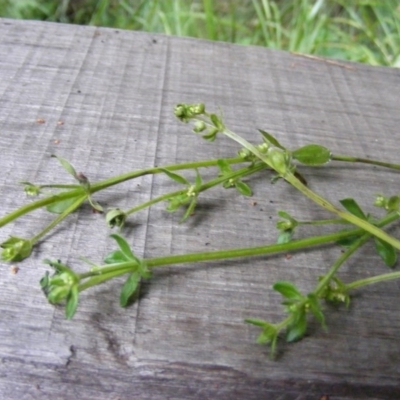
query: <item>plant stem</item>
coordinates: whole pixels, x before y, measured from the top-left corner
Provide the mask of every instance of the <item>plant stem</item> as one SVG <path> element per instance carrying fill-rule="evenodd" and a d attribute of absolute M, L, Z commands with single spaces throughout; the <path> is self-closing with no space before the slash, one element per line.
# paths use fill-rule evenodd
<path fill-rule="evenodd" d="M 57 202 L 80 196 L 86 190 L 82 187 L 78 187 L 78 188 L 53 195 L 39 200 L 24 206 L 14 211 L 0 219 L 0 228 L 17 219 L 29 213 L 41 208 Z M 126 181 L 145 175 L 163 173 L 162 169 L 157 167 L 131 172 L 93 184 L 90 188 L 90 194 L 97 192 Z M 218 160 L 210 160 L 206 161 L 181 164 L 176 164 L 165 167 L 167 170 L 175 171 L 188 169 L 214 167 L 218 165 Z M 230 164 L 237 164 L 244 163 L 243 159 L 239 157 L 225 160 Z"/>
<path fill-rule="evenodd" d="M 365 233 L 352 245 L 351 245 L 333 265 L 329 271 L 319 282 L 316 289 L 315 288 L 314 294 L 318 297 L 336 274 L 342 265 L 371 238 L 371 234 Z"/>
<path fill-rule="evenodd" d="M 69 207 L 53 221 L 43 230 L 37 235 L 33 238 L 31 240 L 33 246 L 35 244 L 56 226 L 72 213 L 78 208 L 80 207 L 82 203 L 86 200 L 88 196 L 87 195 L 83 195 L 83 196 L 79 198 Z"/>
<path fill-rule="evenodd" d="M 298 226 L 310 225 L 315 226 L 319 226 L 337 224 L 349 224 L 349 222 L 342 219 L 326 219 L 326 220 L 306 221 L 296 221 L 298 222 Z"/>
<path fill-rule="evenodd" d="M 339 209 L 316 193 L 311 190 L 306 186 L 287 168 L 285 172 L 278 171 L 271 162 L 270 159 L 253 145 L 235 133 L 225 128 L 221 133 L 222 133 L 240 144 L 250 151 L 269 166 L 280 174 L 284 179 L 310 199 L 327 210 L 337 215 L 341 218 L 361 228 L 375 236 L 390 244 L 397 249 L 400 250 L 400 241 L 392 237 L 380 229 L 374 226 L 367 221 Z"/>
<path fill-rule="evenodd" d="M 181 255 L 165 256 L 146 260 L 146 265 L 150 268 L 157 268 L 177 264 L 199 262 L 213 261 L 237 258 L 251 257 L 265 255 L 270 255 L 285 252 L 289 252 L 326 244 L 338 241 L 339 240 L 362 234 L 363 230 L 353 230 L 351 231 L 341 232 L 328 235 L 308 238 L 290 242 L 285 244 L 276 244 L 267 246 L 219 251 L 203 253 L 196 253 Z"/>
<path fill-rule="evenodd" d="M 349 284 L 345 285 L 346 290 L 350 291 L 356 289 L 377 283 L 393 280 L 399 279 L 400 277 L 400 271 L 395 271 L 397 272 L 385 273 L 387 274 L 382 274 L 372 277 L 359 280 Z"/>
<path fill-rule="evenodd" d="M 400 170 L 400 165 L 396 164 L 389 163 L 366 159 L 364 158 L 352 157 L 336 155 L 331 155 L 331 159 L 335 161 L 349 162 L 356 163 L 361 163 L 373 165 L 387 168 L 396 170 Z"/>
<path fill-rule="evenodd" d="M 230 179 L 240 178 L 256 173 L 268 167 L 264 164 L 258 164 L 256 165 L 250 166 L 231 173 L 232 174 L 222 176 L 204 184 L 198 189 L 198 193 L 202 192 L 218 185 Z M 186 187 L 185 189 L 166 194 L 142 204 L 127 211 L 126 210 L 126 215 L 130 215 L 140 211 L 144 209 L 162 201 L 168 200 L 176 196 L 184 194 L 189 190 Z"/>

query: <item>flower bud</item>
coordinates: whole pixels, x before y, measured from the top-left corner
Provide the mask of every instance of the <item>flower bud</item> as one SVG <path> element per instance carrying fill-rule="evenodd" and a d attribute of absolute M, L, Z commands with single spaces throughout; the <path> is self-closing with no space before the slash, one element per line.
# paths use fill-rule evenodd
<path fill-rule="evenodd" d="M 207 128 L 206 124 L 202 121 L 197 121 L 195 124 L 193 131 L 196 133 L 204 132 L 203 131 Z"/>
<path fill-rule="evenodd" d="M 25 185 L 24 190 L 27 195 L 27 196 L 31 196 L 33 197 L 38 196 L 41 192 L 41 187 L 39 186 L 34 185 L 28 182 L 23 182 L 21 183 Z"/>
<path fill-rule="evenodd" d="M 31 241 L 24 239 L 15 237 L 11 237 L 11 238 L 1 244 L 0 247 L 4 249 L 1 255 L 2 261 L 12 262 L 16 262 L 21 261 L 30 256 L 33 246 Z"/>
<path fill-rule="evenodd" d="M 271 166 L 279 175 L 284 176 L 291 170 L 291 160 L 289 154 L 283 150 L 277 147 L 270 147 L 267 152 L 267 156 Z"/>
<path fill-rule="evenodd" d="M 122 229 L 123 226 L 127 218 L 127 214 L 123 211 L 118 208 L 116 208 L 108 211 L 106 215 L 106 221 L 108 225 L 111 229 L 115 227 Z"/>

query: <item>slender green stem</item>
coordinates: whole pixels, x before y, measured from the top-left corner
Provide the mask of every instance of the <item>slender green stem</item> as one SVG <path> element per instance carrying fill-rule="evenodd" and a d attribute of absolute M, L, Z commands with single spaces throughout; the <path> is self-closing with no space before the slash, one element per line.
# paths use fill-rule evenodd
<path fill-rule="evenodd" d="M 327 274 L 323 278 L 319 283 L 314 293 L 318 296 L 323 291 L 325 287 L 330 281 L 344 263 L 350 257 L 360 248 L 371 238 L 371 233 L 364 233 L 354 244 L 350 246 L 347 250 L 335 263 Z M 399 219 L 400 215 L 396 212 L 394 212 L 389 214 L 384 218 L 377 223 L 377 226 L 383 227 L 392 222 Z"/>
<path fill-rule="evenodd" d="M 235 171 L 228 175 L 223 176 L 210 181 L 202 185 L 197 191 L 199 193 L 205 191 L 222 183 L 230 179 L 233 179 L 241 177 L 242 178 L 251 174 L 254 174 L 268 167 L 264 164 L 259 164 L 248 167 Z M 189 190 L 186 187 L 185 189 L 166 194 L 142 204 L 127 211 L 126 210 L 126 215 L 130 215 L 140 211 L 155 204 L 172 198 L 186 193 Z"/>
<path fill-rule="evenodd" d="M 341 218 L 361 228 L 375 236 L 390 244 L 397 249 L 400 250 L 400 241 L 389 235 L 380 229 L 374 226 L 367 221 L 360 218 L 352 214 L 350 214 L 337 208 L 327 200 L 311 190 L 290 172 L 289 167 L 281 166 L 279 171 L 275 164 L 264 154 L 253 145 L 235 133 L 225 128 L 222 133 L 240 144 L 250 151 L 269 166 L 280 174 L 288 182 L 311 200 L 327 210 L 337 215 Z"/>
<path fill-rule="evenodd" d="M 83 195 L 83 196 L 79 198 L 69 207 L 53 221 L 43 230 L 37 235 L 33 238 L 31 240 L 33 246 L 36 243 L 56 226 L 72 213 L 78 208 L 80 207 L 82 203 L 86 200 L 88 196 L 87 195 Z"/>
<path fill-rule="evenodd" d="M 96 275 L 92 277 L 92 278 L 81 284 L 80 284 L 78 289 L 80 293 L 81 292 L 91 287 L 99 285 L 105 282 L 126 274 L 135 270 L 133 265 L 131 262 L 130 265 L 126 267 L 121 266 L 120 264 L 119 268 L 113 271 L 110 271 L 106 273 Z M 137 268 L 137 263 L 136 266 Z"/>
<path fill-rule="evenodd" d="M 138 171 L 130 172 L 126 174 L 111 178 L 95 184 L 91 185 L 91 194 L 96 192 L 121 183 L 130 180 L 146 175 L 156 174 L 163 173 L 163 169 L 167 169 L 170 171 L 175 171 L 192 169 L 201 168 L 213 167 L 218 166 L 218 160 L 210 160 L 208 161 L 196 162 L 181 164 L 166 166 L 162 168 L 155 167 L 153 168 Z M 238 158 L 226 159 L 229 164 L 237 164 L 244 163 L 243 158 L 237 157 Z"/>
<path fill-rule="evenodd" d="M 6 225 L 14 220 L 19 218 L 26 214 L 36 210 L 54 203 L 66 200 L 71 198 L 78 197 L 84 193 L 87 194 L 82 187 L 78 189 L 73 190 L 63 193 L 62 193 L 45 198 L 24 206 L 7 215 L 0 220 L 0 228 Z"/>
<path fill-rule="evenodd" d="M 24 206 L 7 215 L 0 219 L 0 228 L 17 219 L 29 213 L 41 208 L 57 202 L 80 196 L 85 190 L 82 186 L 75 189 L 59 193 L 39 200 Z M 162 169 L 156 167 L 132 172 L 108 179 L 91 185 L 90 190 L 90 194 L 100 191 L 123 182 L 137 178 L 145 175 L 163 173 Z M 218 160 L 205 161 L 166 166 L 165 168 L 171 171 L 200 168 L 214 167 L 218 165 Z M 237 164 L 244 163 L 243 159 L 239 157 L 225 160 L 230 164 Z"/>
<path fill-rule="evenodd" d="M 366 243 L 368 242 L 371 237 L 371 234 L 365 233 L 352 245 L 344 252 L 334 264 L 329 271 L 319 282 L 317 287 L 314 292 L 315 295 L 318 296 L 322 293 L 325 288 L 336 274 L 343 264 L 357 251 Z"/>
<path fill-rule="evenodd" d="M 320 246 L 331 243 L 351 237 L 362 235 L 364 231 L 360 229 L 355 229 L 346 231 L 294 241 L 284 244 L 277 244 L 266 246 L 238 249 L 199 253 L 177 255 L 148 259 L 145 260 L 146 266 L 151 269 L 180 264 L 188 263 L 214 261 L 236 258 L 254 257 L 264 255 L 271 255 L 286 252 L 292 252 L 316 246 Z M 128 272 L 137 269 L 137 261 L 127 261 L 122 263 L 109 264 L 104 266 L 98 266 L 85 273 L 79 274 L 81 280 L 93 277 L 107 275 L 117 273 L 119 277 L 121 270 Z M 397 216 L 391 215 L 384 218 L 380 223 L 385 225 L 390 223 L 397 219 Z"/>
<path fill-rule="evenodd" d="M 385 273 L 387 274 L 382 274 L 372 277 L 359 280 L 346 285 L 345 286 L 346 290 L 350 291 L 356 289 L 377 283 L 393 280 L 400 279 L 400 271 L 395 271 L 397 272 Z"/>
<path fill-rule="evenodd" d="M 306 221 L 297 221 L 299 226 L 307 225 L 318 226 L 328 225 L 337 224 L 349 224 L 349 222 L 342 219 L 326 219 L 326 220 Z"/>
<path fill-rule="evenodd" d="M 331 158 L 332 160 L 337 161 L 345 162 L 360 163 L 368 164 L 378 166 L 396 170 L 400 170 L 400 165 L 396 164 L 389 163 L 366 159 L 364 158 L 352 157 L 336 155 L 332 155 Z"/>
<path fill-rule="evenodd" d="M 203 253 L 195 253 L 183 255 L 177 255 L 160 257 L 146 260 L 146 265 L 150 268 L 157 268 L 172 265 L 186 263 L 201 262 L 222 260 L 236 258 L 252 257 L 264 255 L 270 255 L 285 252 L 290 252 L 330 243 L 347 238 L 362 234 L 363 230 L 350 230 L 352 231 L 341 232 L 328 235 L 313 237 L 290 242 L 285 244 L 276 244 L 267 246 L 219 251 Z"/>

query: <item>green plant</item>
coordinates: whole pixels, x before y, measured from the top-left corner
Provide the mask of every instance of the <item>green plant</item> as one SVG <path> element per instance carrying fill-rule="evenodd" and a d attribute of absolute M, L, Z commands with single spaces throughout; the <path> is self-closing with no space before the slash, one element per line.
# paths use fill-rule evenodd
<path fill-rule="evenodd" d="M 87 201 L 96 212 L 104 212 L 103 207 L 92 197 L 98 192 L 131 179 L 150 174 L 164 174 L 182 188 L 127 210 L 112 208 L 105 213 L 105 219 L 110 228 L 118 227 L 122 231 L 126 220 L 133 214 L 160 202 L 167 202 L 167 212 L 183 214 L 180 222 L 185 222 L 194 212 L 203 192 L 218 186 L 227 189 L 236 189 L 240 195 L 251 196 L 253 191 L 245 181 L 246 177 L 267 169 L 276 174 L 271 181 L 285 180 L 308 198 L 335 215 L 333 219 L 310 221 L 301 221 L 284 211 L 277 211 L 282 220 L 277 223 L 278 237 L 276 244 L 253 248 L 246 248 L 141 259 L 134 254 L 127 240 L 120 234 L 111 234 L 119 248 L 107 255 L 101 264 L 83 259 L 91 267 L 87 272 L 77 273 L 60 261 L 46 261 L 54 270 L 53 274 L 46 273 L 41 282 L 41 286 L 51 304 L 66 304 L 66 316 L 71 319 L 76 312 L 81 292 L 124 275 L 128 276 L 120 294 L 120 303 L 124 308 L 138 297 L 141 281 L 151 279 L 153 270 L 169 265 L 252 257 L 287 252 L 324 245 L 329 243 L 344 246 L 345 250 L 316 284 L 313 291 L 303 294 L 294 283 L 282 281 L 275 284 L 272 288 L 283 296 L 283 304 L 288 315 L 282 322 L 276 323 L 250 318 L 245 321 L 263 329 L 257 342 L 270 345 L 274 356 L 279 337 L 285 332 L 287 342 L 300 340 L 306 333 L 310 314 L 326 328 L 326 320 L 323 302 L 343 303 L 349 306 L 351 291 L 372 284 L 400 278 L 400 272 L 390 272 L 348 283 L 343 282 L 338 274 L 343 264 L 369 241 L 373 240 L 379 255 L 390 269 L 396 265 L 400 241 L 383 230 L 399 219 L 400 196 L 376 197 L 375 206 L 385 211 L 385 215 L 379 219 L 365 213 L 353 198 L 343 199 L 339 208 L 310 189 L 299 169 L 305 166 L 310 167 L 323 166 L 333 161 L 340 162 L 369 164 L 400 171 L 400 165 L 334 154 L 324 146 L 311 144 L 292 151 L 283 146 L 277 139 L 267 132 L 260 131 L 262 144 L 253 145 L 227 128 L 221 116 L 207 112 L 203 104 L 191 105 L 179 104 L 174 111 L 180 121 L 193 124 L 193 131 L 209 141 L 215 141 L 219 135 L 226 136 L 243 146 L 237 157 L 153 168 L 129 173 L 97 183 L 91 184 L 85 175 L 76 172 L 75 168 L 65 159 L 56 157 L 63 168 L 76 180 L 76 184 L 56 184 L 36 185 L 29 182 L 23 182 L 27 195 L 37 196 L 51 191 L 50 195 L 20 208 L 0 219 L 0 228 L 26 214 L 41 208 L 58 215 L 53 222 L 31 239 L 12 237 L 2 243 L 2 261 L 17 262 L 29 257 L 36 243 Z M 316 226 L 332 225 L 343 226 L 338 232 L 294 240 L 295 232 L 311 225 Z M 200 169 L 212 167 L 216 170 L 215 178 L 204 182 Z M 191 169 L 195 173 L 194 183 L 178 172 Z"/>
<path fill-rule="evenodd" d="M 342 0 L 282 0 L 278 1 L 268 0 L 234 1 L 194 0 L 190 1 L 178 0 L 165 1 L 91 0 L 5 0 L 0 5 L 0 17 L 33 19 L 135 30 L 179 36 L 193 37 L 235 43 L 245 45 L 255 45 L 305 54 L 309 54 L 377 65 L 400 67 L 400 8 L 397 0 L 359 0 L 350 2 Z"/>

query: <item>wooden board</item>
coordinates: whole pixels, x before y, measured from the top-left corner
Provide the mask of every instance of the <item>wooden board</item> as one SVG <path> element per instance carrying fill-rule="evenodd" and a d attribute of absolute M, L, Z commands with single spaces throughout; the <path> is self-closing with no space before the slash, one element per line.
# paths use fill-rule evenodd
<path fill-rule="evenodd" d="M 85 268 L 79 257 L 84 256 L 98 262 L 115 247 L 102 217 L 85 207 L 40 244 L 32 258 L 20 264 L 18 274 L 11 274 L 11 265 L 1 265 L 0 390 L 3 399 L 302 399 L 318 399 L 327 394 L 332 399 L 400 399 L 399 366 L 400 318 L 399 285 L 396 281 L 360 291 L 349 309 L 331 308 L 328 312 L 328 333 L 312 324 L 311 335 L 295 345 L 282 345 L 279 361 L 269 361 L 269 349 L 255 343 L 259 330 L 242 322 L 248 317 L 279 321 L 283 316 L 280 297 L 270 288 L 278 280 L 292 280 L 307 293 L 340 253 L 338 248 L 296 253 L 291 259 L 281 256 L 171 267 L 156 273 L 135 306 L 122 310 L 117 303 L 122 280 L 85 293 L 74 321 L 66 321 L 63 310 L 49 306 L 37 283 L 48 267 L 42 263 L 43 258 L 60 259 L 78 270 Z M 399 70 L 323 61 L 271 50 L 118 30 L 23 21 L 0 20 L 0 82 L 1 216 L 28 202 L 18 181 L 41 183 L 72 182 L 51 155 L 63 156 L 94 182 L 138 168 L 235 156 L 238 146 L 223 137 L 211 145 L 192 134 L 189 126 L 177 122 L 172 111 L 177 103 L 204 102 L 210 111 L 221 109 L 230 128 L 255 143 L 260 142 L 258 127 L 276 135 L 282 143 L 293 149 L 312 143 L 321 143 L 336 153 L 398 162 L 399 117 Z M 255 193 L 254 199 L 241 198 L 232 191 L 212 190 L 201 198 L 199 211 L 187 224 L 178 224 L 180 215 L 169 215 L 162 204 L 136 215 L 126 234 L 140 258 L 240 247 L 259 246 L 276 241 L 277 210 L 285 210 L 301 219 L 322 218 L 329 216 L 282 182 L 271 187 L 265 174 L 250 181 Z M 397 174 L 372 168 L 334 166 L 329 169 L 305 170 L 312 188 L 335 202 L 344 197 L 354 197 L 370 212 L 376 193 L 398 194 Z M 167 178 L 147 176 L 101 193 L 96 198 L 105 206 L 131 207 L 175 188 Z M 385 270 L 371 247 L 343 268 L 342 278 L 347 282 Z M 51 216 L 40 211 L 1 230 L 1 242 L 10 235 L 31 237 L 51 221 Z M 204 176 L 213 177 L 212 169 Z"/>

